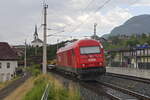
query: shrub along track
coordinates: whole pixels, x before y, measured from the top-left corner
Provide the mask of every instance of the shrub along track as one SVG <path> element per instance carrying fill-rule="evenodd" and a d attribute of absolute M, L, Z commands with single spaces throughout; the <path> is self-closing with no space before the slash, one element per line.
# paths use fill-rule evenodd
<path fill-rule="evenodd" d="M 15 89 L 25 82 L 31 75 L 31 73 L 24 72 L 26 73 L 18 79 L 14 81 L 2 89 L 0 91 L 0 100 L 2 100 L 15 90 Z"/>

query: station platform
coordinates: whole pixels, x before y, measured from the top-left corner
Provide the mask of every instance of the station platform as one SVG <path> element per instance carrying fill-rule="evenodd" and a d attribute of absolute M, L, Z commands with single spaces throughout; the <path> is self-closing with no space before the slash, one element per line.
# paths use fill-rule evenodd
<path fill-rule="evenodd" d="M 113 73 L 126 75 L 140 77 L 150 79 L 150 70 L 142 69 L 131 68 L 121 67 L 106 67 L 106 72 L 108 72 Z"/>

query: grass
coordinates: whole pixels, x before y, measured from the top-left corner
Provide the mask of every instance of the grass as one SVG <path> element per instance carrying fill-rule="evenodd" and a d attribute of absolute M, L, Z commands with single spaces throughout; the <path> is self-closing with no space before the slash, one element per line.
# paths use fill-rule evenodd
<path fill-rule="evenodd" d="M 27 69 L 26 70 L 31 72 L 33 76 L 23 83 L 24 84 L 20 86 L 13 92 L 7 97 L 6 96 L 5 100 L 41 100 L 41 98 L 45 89 L 45 88 L 48 83 L 50 84 L 48 100 L 80 100 L 80 98 L 81 98 L 79 93 L 77 89 L 73 87 L 69 86 L 68 88 L 64 88 L 64 87 L 59 80 L 53 77 L 51 76 L 53 75 L 45 75 L 41 74 L 40 70 L 39 69 L 39 65 L 34 65 L 34 66 Z"/>
<path fill-rule="evenodd" d="M 25 96 L 22 100 L 41 100 L 42 95 L 44 91 L 46 85 L 46 81 L 44 77 L 40 76 L 39 76 L 35 79 L 34 84 L 34 86 Z"/>
<path fill-rule="evenodd" d="M 32 77 L 33 76 L 37 77 L 40 73 L 41 75 L 40 65 L 38 64 L 34 64 L 36 65 L 33 65 L 29 67 L 25 68 L 27 69 L 24 69 L 32 73 Z"/>
<path fill-rule="evenodd" d="M 78 90 L 72 87 L 67 88 L 69 89 L 64 88 L 62 84 L 59 81 L 48 75 L 41 75 L 37 76 L 34 82 L 34 87 L 26 94 L 22 100 L 41 100 L 41 98 L 47 84 L 48 82 L 50 85 L 48 100 L 80 100 L 80 95 L 78 91 L 76 91 Z"/>
<path fill-rule="evenodd" d="M 51 77 L 49 77 L 50 79 L 51 81 L 52 79 L 50 87 L 50 91 L 49 95 L 48 100 L 80 100 L 80 95 L 77 89 L 74 88 L 70 86 L 69 87 L 68 89 L 64 88 L 64 87 L 58 80 Z"/>

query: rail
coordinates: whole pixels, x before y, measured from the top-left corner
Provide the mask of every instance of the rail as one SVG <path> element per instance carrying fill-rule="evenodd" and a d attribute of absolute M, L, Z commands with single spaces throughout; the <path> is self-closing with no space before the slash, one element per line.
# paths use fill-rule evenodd
<path fill-rule="evenodd" d="M 46 86 L 43 94 L 41 100 L 47 100 L 48 97 L 50 84 L 47 84 Z"/>
<path fill-rule="evenodd" d="M 126 75 L 113 73 L 107 72 L 106 75 L 109 76 L 121 78 L 135 81 L 140 82 L 141 82 L 145 83 L 150 84 L 150 79 L 139 77 Z"/>
<path fill-rule="evenodd" d="M 143 94 L 138 93 L 124 88 L 110 84 L 108 83 L 96 81 L 99 83 L 105 85 L 103 86 L 107 86 L 112 88 L 123 92 L 124 93 L 131 95 L 140 99 L 141 100 L 150 100 L 150 97 Z"/>

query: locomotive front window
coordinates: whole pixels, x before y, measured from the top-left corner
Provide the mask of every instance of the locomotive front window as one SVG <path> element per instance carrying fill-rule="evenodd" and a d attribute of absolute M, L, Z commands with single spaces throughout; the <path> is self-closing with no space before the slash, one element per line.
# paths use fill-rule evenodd
<path fill-rule="evenodd" d="M 95 54 L 100 53 L 100 47 L 98 46 L 92 46 L 88 47 L 80 47 L 80 53 L 83 54 Z"/>

